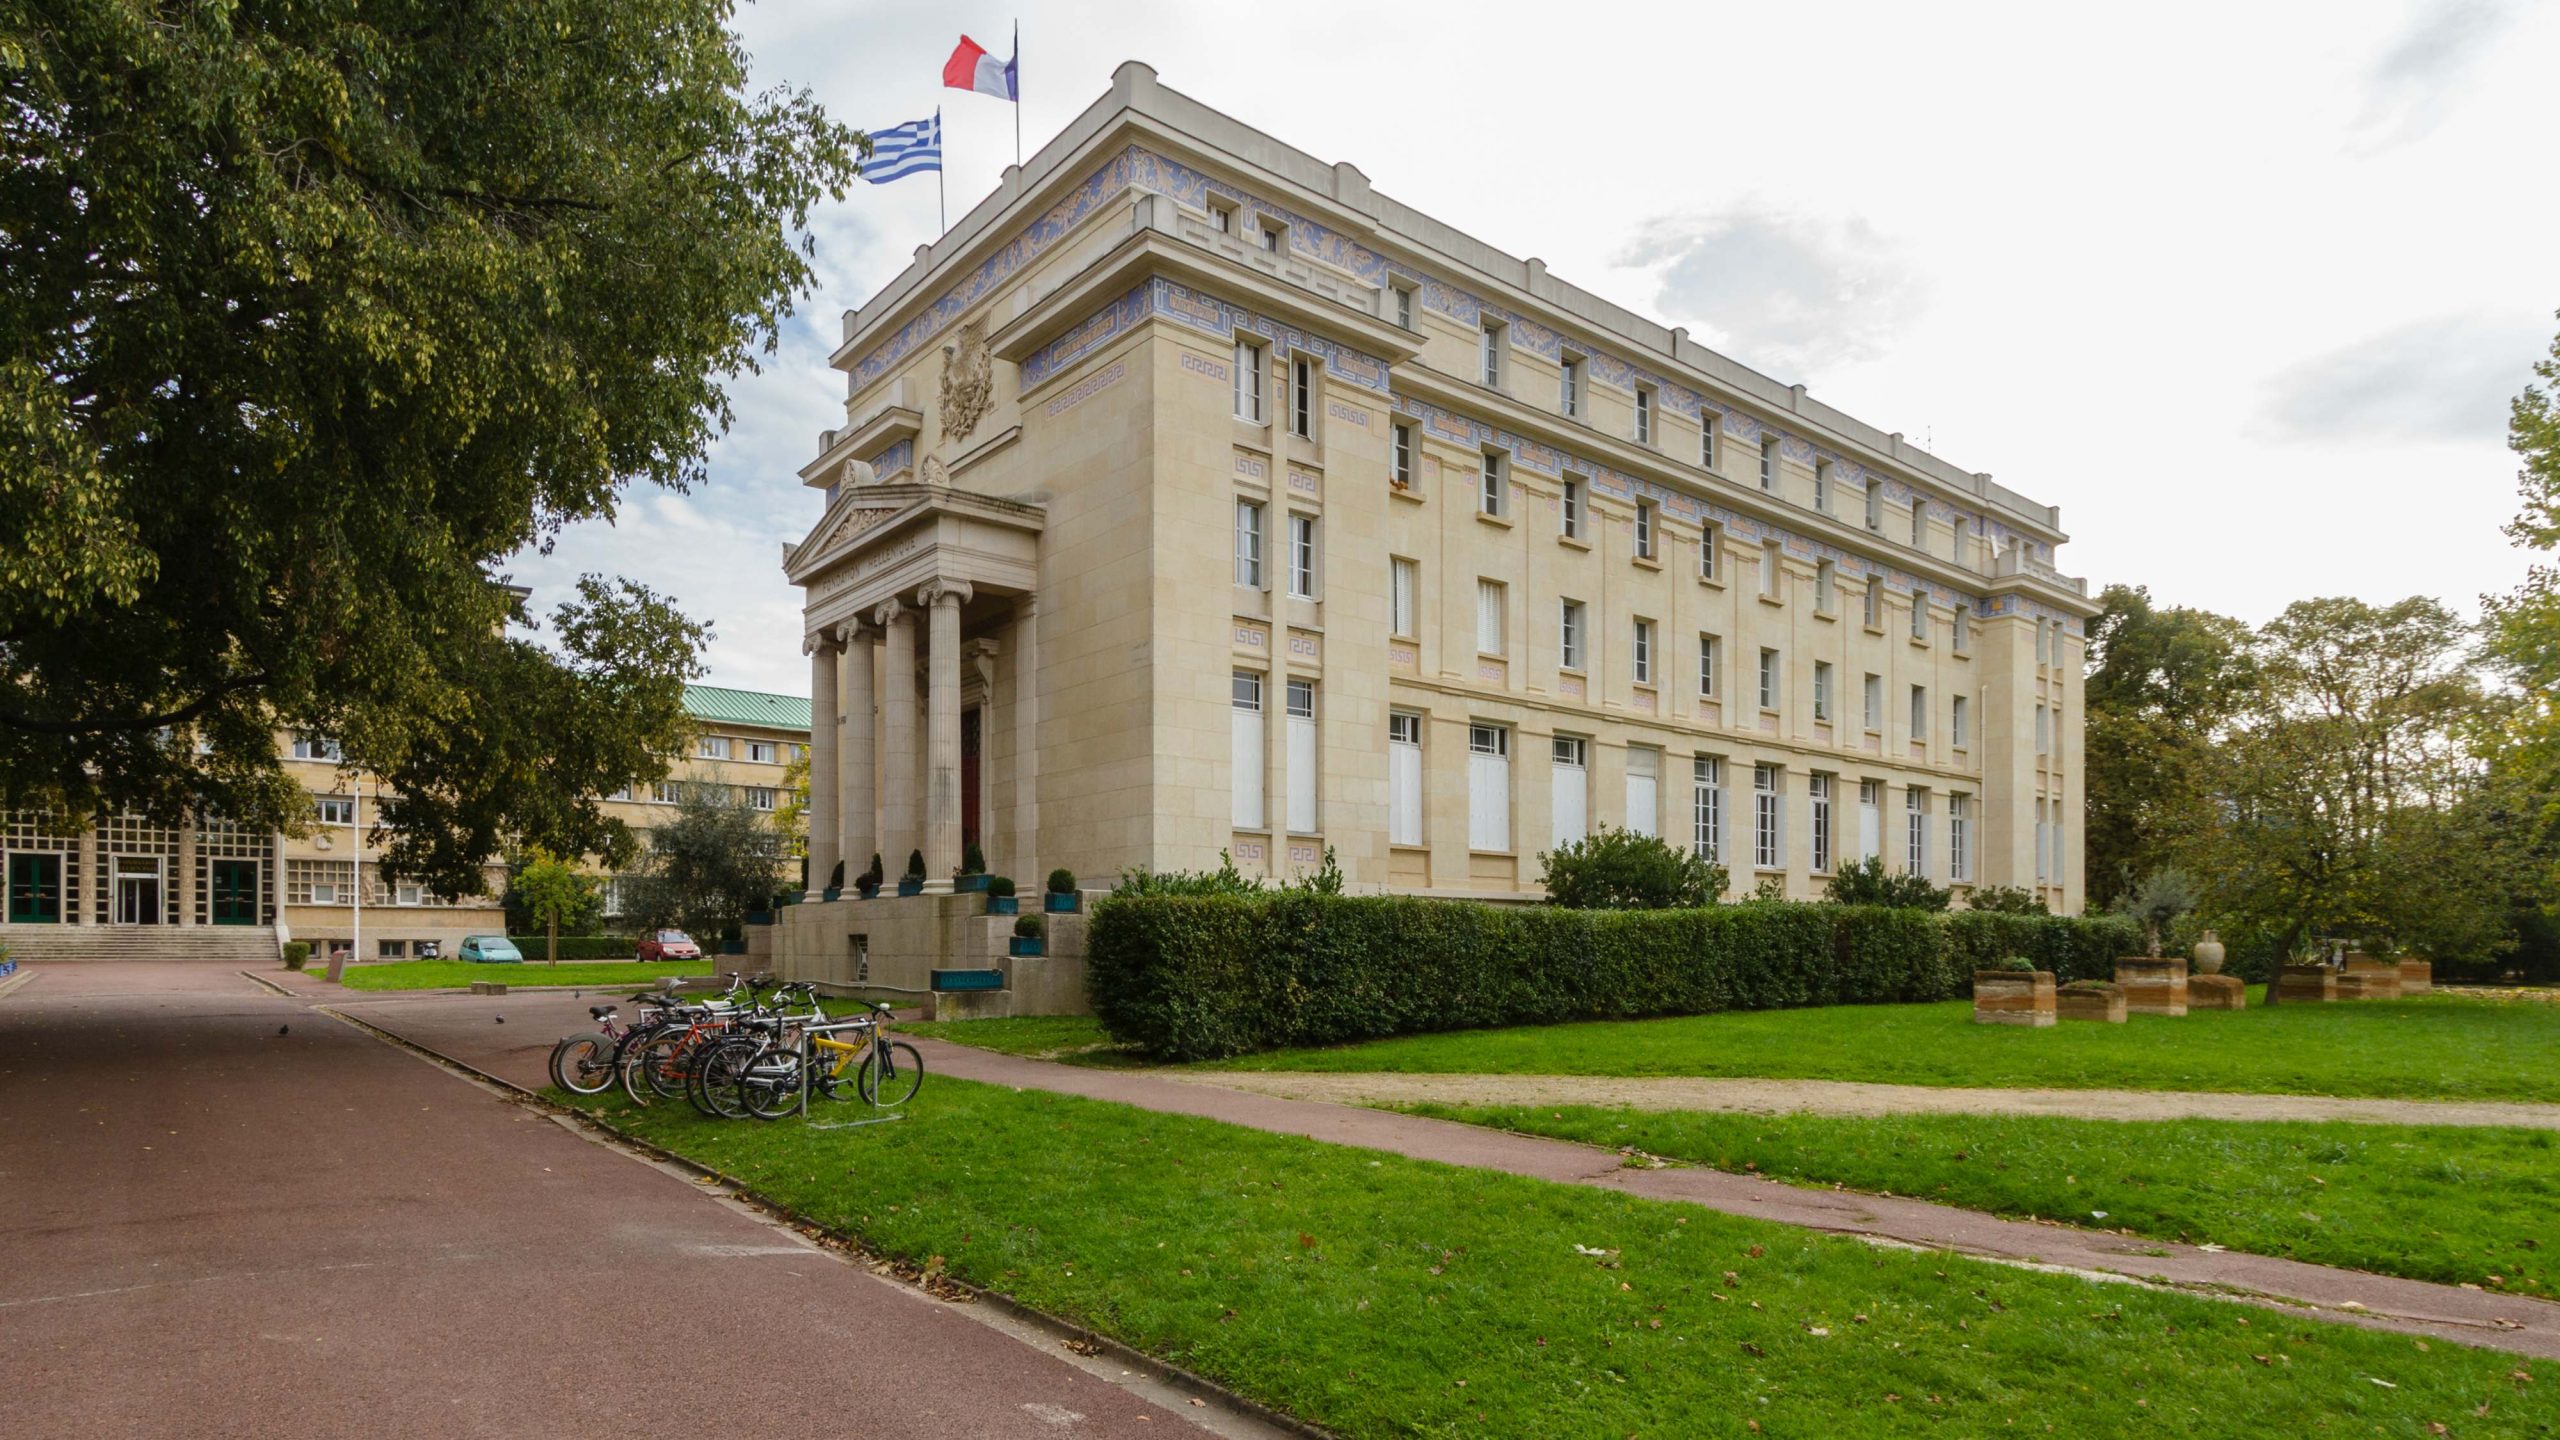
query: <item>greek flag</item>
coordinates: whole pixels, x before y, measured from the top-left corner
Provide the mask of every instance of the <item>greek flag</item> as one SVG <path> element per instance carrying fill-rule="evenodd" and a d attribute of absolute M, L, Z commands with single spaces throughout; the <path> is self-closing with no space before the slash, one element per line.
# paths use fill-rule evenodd
<path fill-rule="evenodd" d="M 942 170 L 942 128 L 938 109 L 933 117 L 871 132 L 872 154 L 862 167 L 862 178 L 880 185 L 916 173 Z"/>

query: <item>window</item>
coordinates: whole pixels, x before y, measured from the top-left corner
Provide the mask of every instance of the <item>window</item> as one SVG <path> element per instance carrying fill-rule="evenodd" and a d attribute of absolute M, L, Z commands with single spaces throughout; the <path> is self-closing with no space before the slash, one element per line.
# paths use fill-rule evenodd
<path fill-rule="evenodd" d="M 1959 602 L 1951 610 L 1951 643 L 1954 650 L 1961 653 L 1969 648 L 1969 624 L 1970 612 L 1964 604 Z"/>
<path fill-rule="evenodd" d="M 1927 791 L 1914 785 L 1906 793 L 1906 871 L 1912 875 L 1925 877 L 1928 873 L 1928 830 Z"/>
<path fill-rule="evenodd" d="M 1567 354 L 1560 367 L 1560 410 L 1563 415 L 1577 418 L 1581 415 L 1586 365 L 1581 357 Z"/>
<path fill-rule="evenodd" d="M 355 801 L 350 797 L 324 796 L 315 800 L 317 822 L 322 825 L 339 826 L 352 826 L 355 822 Z"/>
<path fill-rule="evenodd" d="M 747 760 L 752 763 L 772 764 L 778 762 L 778 751 L 775 743 L 750 740 L 747 744 Z"/>
<path fill-rule="evenodd" d="M 1584 485 L 1578 478 L 1568 476 L 1564 479 L 1560 501 L 1561 533 L 1566 539 L 1584 539 Z"/>
<path fill-rule="evenodd" d="M 2036 663 L 2040 666 L 2049 664 L 2051 657 L 2050 632 L 2045 622 L 2039 619 L 2034 622 L 2036 629 Z"/>
<path fill-rule="evenodd" d="M 1231 680 L 1232 735 L 1231 750 L 1233 826 L 1240 829 L 1262 829 L 1265 825 L 1265 755 L 1263 721 L 1263 678 L 1256 672 L 1234 671 Z"/>
<path fill-rule="evenodd" d="M 334 905 L 340 903 L 338 896 L 340 888 L 335 882 L 314 881 L 309 885 L 310 903 L 314 905 Z"/>
<path fill-rule="evenodd" d="M 1654 437 L 1655 393 L 1651 387 L 1639 385 L 1634 392 L 1634 439 L 1638 444 L 1651 445 Z"/>
<path fill-rule="evenodd" d="M 1231 203 L 1212 198 L 1208 203 L 1211 228 L 1219 233 L 1231 235 L 1234 231 L 1234 207 Z"/>
<path fill-rule="evenodd" d="M 383 939 L 377 941 L 377 958 L 391 959 L 406 958 L 408 942 L 404 940 Z"/>
<path fill-rule="evenodd" d="M 1867 779 L 1859 782 L 1860 859 L 1878 858 L 1881 854 L 1881 811 L 1884 786 L 1880 780 Z"/>
<path fill-rule="evenodd" d="M 1719 555 L 1721 540 L 1720 528 L 1712 524 L 1702 525 L 1699 547 L 1699 578 L 1704 581 L 1717 581 L 1719 577 Z"/>
<path fill-rule="evenodd" d="M 1499 656 L 1506 654 L 1505 641 L 1506 587 L 1500 582 L 1480 579 L 1478 589 L 1477 626 L 1477 649 L 1482 655 Z"/>
<path fill-rule="evenodd" d="M 2035 860 L 2036 879 L 2040 884 L 2046 881 L 2049 875 L 2048 862 L 2049 840 L 2048 808 L 2046 801 L 2039 799 L 2033 803 L 2036 817 Z"/>
<path fill-rule="evenodd" d="M 1391 485 L 1398 490 L 1410 490 L 1414 482 L 1414 433 L 1411 424 L 1396 423 L 1391 426 Z"/>
<path fill-rule="evenodd" d="M 1263 534 L 1264 506 L 1259 502 L 1239 500 L 1235 508 L 1235 555 L 1234 580 L 1236 585 L 1259 590 L 1264 584 Z"/>
<path fill-rule="evenodd" d="M 2052 807 L 2051 839 L 2052 843 L 2051 872 L 2052 883 L 2059 886 L 2065 883 L 2068 852 L 2065 847 L 2065 816 L 2061 802 L 2055 801 Z"/>
<path fill-rule="evenodd" d="M 1701 699 L 1713 698 L 1718 694 L 1717 688 L 1719 639 L 1713 634 L 1701 632 L 1698 638 L 1698 694 Z"/>
<path fill-rule="evenodd" d="M 1926 687 L 1914 684 L 1910 689 L 1909 719 L 1910 723 L 1910 739 L 1915 742 L 1924 741 L 1928 734 L 1929 713 Z"/>
<path fill-rule="evenodd" d="M 1236 343 L 1234 355 L 1234 413 L 1237 419 L 1256 425 L 1264 423 L 1264 352 L 1262 346 L 1241 340 Z"/>
<path fill-rule="evenodd" d="M 1410 559 L 1395 557 L 1390 560 L 1390 634 L 1402 637 L 1412 637 L 1418 634 L 1418 563 Z"/>
<path fill-rule="evenodd" d="M 2049 713 L 2046 706 L 2039 704 L 2034 708 L 2035 734 L 2035 753 L 2041 757 L 2049 753 Z"/>
<path fill-rule="evenodd" d="M 1653 665 L 1653 640 L 1655 627 L 1652 621 L 1638 618 L 1633 625 L 1633 682 L 1641 687 L 1654 684 Z"/>
<path fill-rule="evenodd" d="M 1912 503 L 1911 512 L 1911 545 L 1915 548 L 1926 550 L 1927 537 L 1927 509 L 1925 499 L 1915 498 Z"/>
<path fill-rule="evenodd" d="M 1870 732 L 1879 732 L 1882 728 L 1882 677 L 1871 673 L 1864 676 L 1863 687 L 1862 720 L 1864 729 Z"/>
<path fill-rule="evenodd" d="M 1969 742 L 1969 705 L 1967 696 L 1957 695 L 1951 699 L 1951 719 L 1949 737 L 1952 747 L 1963 749 Z"/>
<path fill-rule="evenodd" d="M 1970 796 L 1950 795 L 1948 802 L 1948 855 L 1949 879 L 1956 881 L 1970 881 Z"/>
<path fill-rule="evenodd" d="M 1314 439 L 1315 383 L 1314 368 L 1311 360 L 1302 357 L 1292 360 L 1290 430 L 1295 437 Z"/>
<path fill-rule="evenodd" d="M 1510 772 L 1508 763 L 1509 731 L 1497 725 L 1470 724 L 1470 806 L 1469 841 L 1471 849 L 1487 851 L 1509 851 Z"/>
<path fill-rule="evenodd" d="M 1650 838 L 1659 836 L 1659 796 L 1661 751 L 1648 747 L 1630 746 L 1626 755 L 1625 829 Z"/>
<path fill-rule="evenodd" d="M 1881 578 L 1871 576 L 1868 581 L 1863 599 L 1863 624 L 1872 629 L 1881 629 L 1882 595 L 1883 584 Z"/>
<path fill-rule="evenodd" d="M 1482 458 L 1480 497 L 1480 510 L 1485 515 L 1498 518 L 1507 513 L 1507 468 L 1504 453 L 1497 451 L 1486 451 Z"/>
<path fill-rule="evenodd" d="M 671 781 L 653 782 L 651 793 L 651 802 L 661 804 L 680 804 L 682 799 L 682 788 L 680 783 Z"/>
<path fill-rule="evenodd" d="M 1693 850 L 1700 858 L 1713 863 L 1722 863 L 1722 763 L 1720 758 L 1701 755 L 1693 760 Z"/>
<path fill-rule="evenodd" d="M 1870 531 L 1880 532 L 1882 527 L 1883 486 L 1880 480 L 1871 477 L 1866 484 L 1866 507 L 1865 524 Z"/>
<path fill-rule="evenodd" d="M 1833 613 L 1836 587 L 1836 567 L 1833 561 L 1825 559 L 1817 562 L 1816 585 L 1816 609 L 1818 614 L 1828 616 Z"/>
<path fill-rule="evenodd" d="M 1285 693 L 1287 712 L 1287 828 L 1293 834 L 1313 834 L 1319 832 L 1317 730 L 1314 682 L 1293 677 L 1286 682 Z"/>
<path fill-rule="evenodd" d="M 1817 661 L 1814 666 L 1814 719 L 1821 723 L 1829 723 L 1833 717 L 1833 667 L 1830 662 Z"/>
<path fill-rule="evenodd" d="M 1293 513 L 1288 517 L 1289 543 L 1288 565 L 1289 593 L 1293 598 L 1314 599 L 1316 578 L 1316 522 L 1315 517 Z"/>
<path fill-rule="evenodd" d="M 1778 707 L 1780 691 L 1780 652 L 1774 649 L 1764 648 L 1759 651 L 1758 692 L 1760 709 L 1774 712 Z"/>
<path fill-rule="evenodd" d="M 808 746 L 804 744 L 792 743 L 786 745 L 787 759 L 792 762 L 797 762 L 806 759 L 808 754 Z"/>
<path fill-rule="evenodd" d="M 1393 316 L 1396 324 L 1403 329 L 1412 330 L 1415 324 L 1415 293 L 1412 287 L 1400 284 L 1391 287 Z"/>
<path fill-rule="evenodd" d="M 1652 560 L 1657 558 L 1657 545 L 1658 525 L 1655 508 L 1651 501 L 1636 502 L 1633 525 L 1636 557 L 1640 559 Z"/>
<path fill-rule="evenodd" d="M 1264 221 L 1260 228 L 1260 236 L 1261 246 L 1266 252 L 1276 254 L 1281 252 L 1284 246 L 1286 227 L 1275 222 Z"/>
<path fill-rule="evenodd" d="M 1588 834 L 1588 740 L 1578 737 L 1557 736 L 1552 739 L 1552 795 L 1553 845 L 1560 847 L 1580 841 Z"/>
<path fill-rule="evenodd" d="M 724 760 L 731 758 L 732 749 L 730 739 L 726 737 L 712 736 L 703 736 L 698 739 L 697 748 L 697 757 Z"/>
<path fill-rule="evenodd" d="M 298 760 L 314 760 L 340 763 L 344 758 L 340 742 L 315 736 L 308 733 L 298 733 L 291 742 L 291 757 Z"/>
<path fill-rule="evenodd" d="M 1811 827 L 1811 869 L 1817 873 L 1828 872 L 1832 867 L 1833 845 L 1832 776 L 1817 774 L 1808 777 Z"/>
<path fill-rule="evenodd" d="M 1717 437 L 1721 418 L 1719 413 L 1712 410 L 1702 410 L 1700 463 L 1703 468 L 1713 471 L 1718 467 L 1718 446 Z"/>
<path fill-rule="evenodd" d="M 1585 669 L 1585 607 L 1580 601 L 1564 600 L 1560 602 L 1560 667 L 1569 670 Z"/>
<path fill-rule="evenodd" d="M 1774 437 L 1766 437 L 1761 443 L 1759 463 L 1759 475 L 1760 487 L 1764 492 L 1777 493 L 1777 468 L 1780 442 Z"/>
<path fill-rule="evenodd" d="M 1817 460 L 1814 473 L 1815 478 L 1814 503 L 1817 510 L 1827 513 L 1831 510 L 1831 490 L 1832 462 L 1825 460 Z"/>
<path fill-rule="evenodd" d="M 1389 713 L 1389 840 L 1392 845 L 1418 846 L 1423 843 L 1422 820 L 1422 715 L 1406 712 Z"/>
<path fill-rule="evenodd" d="M 1485 322 L 1480 335 L 1480 374 L 1482 383 L 1489 388 L 1500 388 L 1504 380 L 1507 356 L 1507 327 L 1497 322 Z"/>
<path fill-rule="evenodd" d="M 771 812 L 777 808 L 778 800 L 778 790 L 770 787 L 746 787 L 743 792 L 748 808 L 761 812 Z"/>
<path fill-rule="evenodd" d="M 1783 846 L 1780 828 L 1782 818 L 1779 768 L 1768 763 L 1754 766 L 1754 867 L 1760 870 L 1779 870 L 1783 868 Z"/>
<path fill-rule="evenodd" d="M 1924 641 L 1929 639 L 1929 598 L 1926 591 L 1915 587 L 1913 592 L 1910 614 L 1910 631 L 1912 639 Z"/>

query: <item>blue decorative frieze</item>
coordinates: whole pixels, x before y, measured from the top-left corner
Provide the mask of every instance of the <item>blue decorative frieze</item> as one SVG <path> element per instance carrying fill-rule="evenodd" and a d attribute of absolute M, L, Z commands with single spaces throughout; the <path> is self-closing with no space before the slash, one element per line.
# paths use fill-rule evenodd
<path fill-rule="evenodd" d="M 1268 339 L 1273 357 L 1282 361 L 1302 351 L 1321 360 L 1330 376 L 1385 394 L 1390 386 L 1388 362 L 1169 280 L 1156 278 L 1142 282 L 1025 358 L 1019 371 L 1023 388 L 1034 387 L 1152 318 L 1162 318 L 1230 343 L 1239 331 Z"/>
<path fill-rule="evenodd" d="M 2085 636 L 2085 626 L 2081 617 L 2056 610 L 2015 594 L 2006 594 L 1975 601 L 1975 612 L 1985 619 L 2007 615 L 2022 615 L 2038 621 L 2059 621 L 2065 633 L 2077 637 Z"/>
<path fill-rule="evenodd" d="M 1019 383 L 1025 391 L 1044 382 L 1048 377 L 1129 331 L 1149 312 L 1148 285 L 1143 282 L 1070 328 L 1066 333 L 1030 354 L 1020 364 Z"/>
<path fill-rule="evenodd" d="M 912 468 L 914 464 L 914 448 L 912 440 L 902 439 L 883 449 L 868 460 L 875 473 L 875 477 L 882 480 Z"/>

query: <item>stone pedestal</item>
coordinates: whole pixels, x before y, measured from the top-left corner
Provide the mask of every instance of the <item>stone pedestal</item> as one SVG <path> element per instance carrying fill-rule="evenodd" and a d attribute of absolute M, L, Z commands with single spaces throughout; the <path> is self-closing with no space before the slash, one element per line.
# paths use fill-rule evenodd
<path fill-rule="evenodd" d="M 2246 1005 L 2246 984 L 2236 976 L 2215 974 L 2211 975 L 2191 975 L 2187 981 L 2187 1005 L 2190 1010 L 2243 1010 Z"/>
<path fill-rule="evenodd" d="M 2405 996 L 2428 994 L 2432 989 L 2432 966 L 2430 961 L 2417 959 L 2403 959 L 2398 962 L 2401 995 Z"/>
<path fill-rule="evenodd" d="M 2121 984 L 2105 984 L 2089 988 L 2062 987 L 2056 993 L 2058 1018 L 2123 1024 L 2129 1011 L 2126 989 Z"/>
<path fill-rule="evenodd" d="M 1975 971 L 1973 981 L 1974 1021 L 1984 1023 L 2047 1027 L 2056 1023 L 2056 978 L 2051 972 L 2000 971 Z"/>
<path fill-rule="evenodd" d="M 2189 980 L 2186 961 L 2181 958 L 2128 957 L 2119 959 L 2115 967 L 2115 981 L 2124 991 L 2126 1009 L 2129 1013 L 2178 1017 L 2187 1012 Z"/>
<path fill-rule="evenodd" d="M 2401 997 L 2400 980 L 2396 964 L 2383 969 L 2351 969 L 2338 977 L 2336 993 L 2339 1000 L 2395 1000 Z"/>
<path fill-rule="evenodd" d="M 2324 1002 L 2338 1000 L 2338 973 L 2324 966 L 2288 966 L 2280 967 L 2276 983 L 2278 1001 L 2287 1003 L 2297 1001 Z"/>

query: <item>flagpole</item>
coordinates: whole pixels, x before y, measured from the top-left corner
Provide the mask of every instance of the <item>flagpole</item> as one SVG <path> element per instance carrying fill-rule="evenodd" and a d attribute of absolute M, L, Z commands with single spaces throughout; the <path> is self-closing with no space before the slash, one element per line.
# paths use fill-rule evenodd
<path fill-rule="evenodd" d="M 935 169 L 937 180 L 937 206 L 939 233 L 947 235 L 947 207 L 943 166 L 937 158 Z M 935 127 L 937 148 L 941 143 L 941 119 L 939 107 L 935 113 Z"/>
<path fill-rule="evenodd" d="M 1014 23 L 1013 50 L 1014 54 L 1013 81 L 1016 124 L 1016 165 L 1018 169 L 1022 161 L 1021 122 L 1021 104 L 1019 74 L 1019 23 L 1018 18 Z"/>

